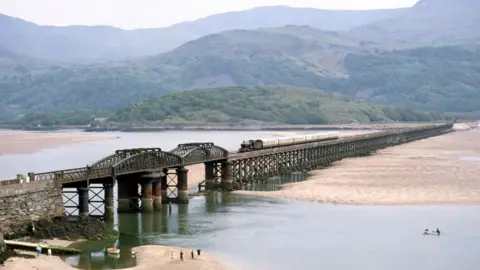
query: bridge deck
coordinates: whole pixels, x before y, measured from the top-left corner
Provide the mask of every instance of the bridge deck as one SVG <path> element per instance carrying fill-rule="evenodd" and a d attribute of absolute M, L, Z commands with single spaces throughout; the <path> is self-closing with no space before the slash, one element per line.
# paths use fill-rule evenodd
<path fill-rule="evenodd" d="M 349 142 L 366 140 L 395 134 L 399 135 L 417 131 L 421 131 L 428 132 L 437 128 L 451 128 L 453 124 L 436 124 L 432 125 L 411 128 L 395 129 L 370 133 L 347 137 L 340 138 L 332 141 L 326 141 L 288 146 L 242 153 L 230 153 L 222 147 L 217 146 L 212 143 L 195 143 L 181 144 L 176 148 L 170 151 L 163 151 L 159 148 L 146 148 L 118 150 L 113 154 L 102 159 L 90 166 L 35 174 L 34 181 L 57 180 L 62 184 L 113 177 L 124 174 L 130 174 L 140 172 L 150 172 L 159 171 L 165 168 L 172 168 L 215 161 L 230 160 L 234 161 L 236 160 L 292 151 L 327 145 L 331 145 Z"/>

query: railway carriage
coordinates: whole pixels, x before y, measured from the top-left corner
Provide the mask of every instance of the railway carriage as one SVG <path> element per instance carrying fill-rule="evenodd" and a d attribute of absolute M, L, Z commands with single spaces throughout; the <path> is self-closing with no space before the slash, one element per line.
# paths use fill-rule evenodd
<path fill-rule="evenodd" d="M 242 142 L 239 152 L 247 152 L 273 148 L 286 146 L 299 144 L 316 142 L 321 141 L 334 140 L 338 139 L 338 132 L 327 132 L 325 133 L 319 133 L 303 135 L 298 135 L 294 136 L 271 139 L 263 139 L 249 140 Z"/>

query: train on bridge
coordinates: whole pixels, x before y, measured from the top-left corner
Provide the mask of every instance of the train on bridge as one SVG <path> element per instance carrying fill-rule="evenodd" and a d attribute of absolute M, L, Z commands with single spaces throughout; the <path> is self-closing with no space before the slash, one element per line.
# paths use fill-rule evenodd
<path fill-rule="evenodd" d="M 335 140 L 339 138 L 338 132 L 325 132 L 323 133 L 319 133 L 303 135 L 298 135 L 294 136 L 271 139 L 260 139 L 243 141 L 241 144 L 241 147 L 238 151 L 239 153 L 248 152 L 279 147 L 308 143 L 323 141 Z"/>

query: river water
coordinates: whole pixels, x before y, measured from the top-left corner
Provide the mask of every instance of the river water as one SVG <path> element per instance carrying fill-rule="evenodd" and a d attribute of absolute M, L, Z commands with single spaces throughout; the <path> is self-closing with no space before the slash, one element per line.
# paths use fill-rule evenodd
<path fill-rule="evenodd" d="M 193 197 L 188 206 L 173 205 L 170 213 L 167 206 L 160 212 L 145 214 L 117 214 L 112 225 L 120 230 L 121 235 L 117 243 L 92 243 L 81 246 L 85 251 L 83 255 L 66 258 L 66 262 L 82 269 L 111 269 L 129 267 L 135 263 L 129 253 L 131 247 L 148 244 L 156 244 L 200 248 L 217 256 L 238 269 L 334 269 L 401 269 L 426 270 L 477 269 L 480 264 L 480 206 L 352 206 L 297 202 L 288 202 L 215 192 L 205 196 Z M 271 135 L 250 134 L 243 132 L 163 132 L 159 133 L 111 133 L 122 137 L 114 140 L 76 144 L 48 149 L 30 154 L 0 156 L 0 178 L 5 179 L 13 178 L 17 173 L 38 172 L 83 166 L 110 154 L 116 149 L 140 147 L 160 147 L 168 151 L 180 143 L 200 141 L 213 142 L 228 149 L 236 149 L 242 140 L 260 137 L 267 138 Z M 103 255 L 103 247 L 115 245 L 121 249 L 120 260 Z M 426 227 L 434 230 L 437 226 L 443 231 L 441 236 L 423 236 L 422 232 Z M 297 181 L 302 179 L 302 174 L 275 180 L 279 182 Z M 262 186 L 257 186 L 252 189 L 262 190 Z"/>

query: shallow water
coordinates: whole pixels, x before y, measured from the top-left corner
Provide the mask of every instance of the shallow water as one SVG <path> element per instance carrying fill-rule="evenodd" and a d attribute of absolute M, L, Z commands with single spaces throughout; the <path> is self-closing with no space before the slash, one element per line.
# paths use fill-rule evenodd
<path fill-rule="evenodd" d="M 120 214 L 116 223 L 122 234 L 117 244 L 122 251 L 121 259 L 109 259 L 105 266 L 101 245 L 94 254 L 97 262 L 96 268 L 89 261 L 88 256 L 84 256 L 80 265 L 77 257 L 68 258 L 67 262 L 85 269 L 104 269 L 131 266 L 136 262 L 128 259 L 131 247 L 148 244 L 156 244 L 198 248 L 212 253 L 242 269 L 294 269 L 299 267 L 306 269 L 436 269 L 478 269 L 480 244 L 480 233 L 478 229 L 480 222 L 480 208 L 472 206 L 458 207 L 412 207 L 394 207 L 348 206 L 293 202 L 284 202 L 266 199 L 250 198 L 231 194 L 213 193 L 203 197 L 196 197 L 191 200 L 189 206 L 173 206 L 171 215 L 166 208 L 163 212 L 148 214 Z M 427 227 L 431 229 L 439 227 L 442 232 L 442 236 L 425 236 L 421 233 Z"/>
<path fill-rule="evenodd" d="M 480 206 L 411 206 L 399 207 L 351 206 L 295 202 L 288 202 L 218 193 L 212 193 L 206 196 L 193 197 L 188 206 L 173 205 L 171 215 L 166 207 L 162 212 L 147 214 L 117 214 L 114 224 L 122 234 L 117 244 L 123 250 L 119 260 L 104 256 L 103 247 L 115 244 L 92 243 L 83 247 L 87 252 L 81 256 L 68 258 L 67 262 L 76 265 L 80 263 L 83 269 L 114 269 L 135 264 L 129 258 L 129 249 L 136 245 L 157 244 L 198 248 L 214 254 L 241 269 L 253 270 L 260 269 L 372 269 L 465 270 L 478 269 L 480 244 Z M 110 154 L 116 149 L 140 147 L 160 147 L 168 151 L 180 143 L 200 141 L 213 142 L 228 149 L 236 149 L 242 140 L 261 137 L 267 138 L 273 136 L 238 132 L 163 132 L 159 133 L 111 133 L 122 137 L 120 139 L 68 145 L 44 150 L 30 154 L 0 156 L 0 178 L 13 178 L 17 173 L 38 172 L 83 166 Z M 260 185 L 250 186 L 245 189 L 258 190 L 266 189 L 276 190 L 283 181 L 301 181 L 303 177 L 298 175 L 271 182 L 264 186 Z M 442 232 L 441 236 L 422 236 L 424 228 L 434 229 L 438 227 Z"/>

